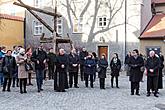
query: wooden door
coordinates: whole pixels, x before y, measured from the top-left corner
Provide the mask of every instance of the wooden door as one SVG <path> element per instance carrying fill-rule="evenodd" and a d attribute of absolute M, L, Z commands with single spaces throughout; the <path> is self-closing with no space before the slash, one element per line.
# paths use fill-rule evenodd
<path fill-rule="evenodd" d="M 108 46 L 98 46 L 98 55 L 99 59 L 100 57 L 103 53 L 106 55 L 106 59 L 108 59 Z"/>

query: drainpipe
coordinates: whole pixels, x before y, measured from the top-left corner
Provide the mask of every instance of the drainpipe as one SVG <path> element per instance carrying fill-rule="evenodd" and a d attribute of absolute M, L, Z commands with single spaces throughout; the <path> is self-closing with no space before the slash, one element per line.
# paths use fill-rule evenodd
<path fill-rule="evenodd" d="M 127 0 L 125 0 L 125 34 L 124 43 L 124 47 L 123 60 L 123 66 L 124 64 L 125 57 L 127 53 Z"/>

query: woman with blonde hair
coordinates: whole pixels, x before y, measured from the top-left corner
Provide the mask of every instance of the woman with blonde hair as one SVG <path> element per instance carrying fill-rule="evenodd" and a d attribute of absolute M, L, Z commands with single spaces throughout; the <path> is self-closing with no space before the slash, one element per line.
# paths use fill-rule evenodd
<path fill-rule="evenodd" d="M 26 93 L 27 93 L 26 89 L 27 81 L 28 73 L 25 66 L 26 66 L 27 57 L 25 53 L 25 49 L 24 48 L 20 48 L 19 54 L 16 58 L 16 62 L 18 66 L 18 77 L 20 81 L 20 92 L 21 94 Z M 22 88 L 24 88 L 24 92 L 23 89 Z"/>

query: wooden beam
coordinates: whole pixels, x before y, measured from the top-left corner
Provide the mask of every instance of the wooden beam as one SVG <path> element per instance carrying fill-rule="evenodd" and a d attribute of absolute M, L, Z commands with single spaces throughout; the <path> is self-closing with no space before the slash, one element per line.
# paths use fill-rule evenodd
<path fill-rule="evenodd" d="M 32 7 L 28 5 L 24 4 L 21 4 L 24 2 L 20 3 L 14 2 L 13 4 L 18 6 L 23 7 L 27 9 L 28 9 L 39 12 L 52 16 L 61 17 L 63 15 L 56 14 L 52 12 L 45 10 L 40 9 L 38 8 Z M 19 2 L 21 1 L 19 0 L 18 0 Z"/>
<path fill-rule="evenodd" d="M 51 28 L 53 27 L 51 27 L 43 20 L 42 19 L 41 17 L 40 17 L 34 12 L 30 9 L 25 7 L 31 14 L 43 24 L 47 29 L 53 33 L 54 30 Z M 25 5 L 21 0 L 18 0 L 24 7 Z"/>

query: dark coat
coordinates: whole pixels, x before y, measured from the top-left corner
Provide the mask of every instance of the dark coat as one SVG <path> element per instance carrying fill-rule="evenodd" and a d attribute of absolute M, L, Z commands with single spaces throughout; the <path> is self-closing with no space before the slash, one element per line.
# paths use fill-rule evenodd
<path fill-rule="evenodd" d="M 47 55 L 48 62 L 48 66 L 54 66 L 56 61 L 56 54 L 52 53 L 49 52 Z"/>
<path fill-rule="evenodd" d="M 130 70 L 130 81 L 133 82 L 140 82 L 141 80 L 141 68 L 144 64 L 143 58 L 139 56 L 135 59 L 134 56 L 131 56 L 129 62 L 129 66 L 131 67 Z"/>
<path fill-rule="evenodd" d="M 147 71 L 147 76 L 158 76 L 159 75 L 160 61 L 158 57 L 154 56 L 153 58 L 149 57 L 147 59 L 145 67 L 146 67 Z M 154 72 L 152 73 L 148 70 L 153 69 L 154 69 Z"/>
<path fill-rule="evenodd" d="M 88 52 L 86 51 L 81 51 L 79 56 L 80 64 L 83 65 L 84 65 L 85 59 L 84 58 L 88 56 Z"/>
<path fill-rule="evenodd" d="M 117 61 L 117 63 L 115 63 L 113 62 L 114 58 L 111 60 L 110 66 L 111 68 L 111 76 L 119 76 L 119 74 L 121 67 L 121 62 L 118 58 Z"/>
<path fill-rule="evenodd" d="M 16 61 L 14 57 L 10 56 L 6 56 L 3 58 L 2 67 L 2 68 L 7 67 L 8 72 L 3 71 L 4 77 L 7 78 L 12 78 L 14 73 L 16 72 L 16 68 L 17 64 L 16 66 Z"/>
<path fill-rule="evenodd" d="M 69 63 L 68 62 L 68 57 L 65 53 L 64 55 L 58 55 L 56 59 L 56 66 L 57 72 L 67 72 L 67 68 Z M 63 68 L 60 66 L 62 65 L 66 66 Z"/>
<path fill-rule="evenodd" d="M 61 90 L 68 89 L 68 85 L 67 72 L 68 60 L 68 56 L 64 54 L 65 55 L 58 55 L 56 58 L 56 70 L 54 80 L 54 89 L 57 90 Z M 64 68 L 61 67 L 61 65 L 64 65 Z"/>
<path fill-rule="evenodd" d="M 100 70 L 98 73 L 98 77 L 101 78 L 106 78 L 106 72 L 108 65 L 108 63 L 106 59 L 101 59 L 98 61 L 98 65 Z"/>
<path fill-rule="evenodd" d="M 160 66 L 159 71 L 158 84 L 158 89 L 163 89 L 163 75 L 162 70 L 164 67 L 164 63 L 163 65 L 164 61 L 164 56 L 160 55 L 162 56 L 159 56 L 160 60 Z"/>
<path fill-rule="evenodd" d="M 32 55 L 31 59 L 35 64 L 35 69 L 40 69 L 44 70 L 45 68 L 45 64 L 43 63 L 45 59 L 46 61 L 47 57 L 47 53 L 43 50 L 41 51 L 37 49 L 37 50 L 32 53 Z M 38 65 L 37 61 L 38 59 L 39 63 Z"/>
<path fill-rule="evenodd" d="M 84 73 L 88 74 L 92 74 L 91 75 L 95 73 L 96 69 L 95 71 L 96 67 L 95 69 L 96 64 L 95 60 L 91 58 L 87 58 L 84 63 L 85 68 L 84 69 Z"/>
<path fill-rule="evenodd" d="M 79 58 L 77 54 L 74 54 L 74 56 L 71 54 L 69 54 L 68 57 L 69 62 L 69 66 L 68 71 L 71 72 L 78 72 L 79 64 Z M 77 64 L 76 68 L 75 66 L 74 68 L 73 64 Z"/>

